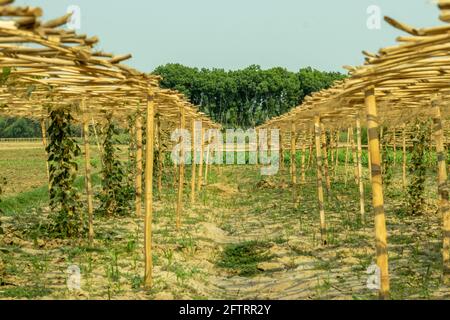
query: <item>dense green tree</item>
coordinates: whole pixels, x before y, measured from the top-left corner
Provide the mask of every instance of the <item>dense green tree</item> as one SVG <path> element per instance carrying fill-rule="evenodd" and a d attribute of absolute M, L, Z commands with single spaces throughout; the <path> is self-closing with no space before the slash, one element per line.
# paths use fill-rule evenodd
<path fill-rule="evenodd" d="M 154 73 L 163 76 L 161 87 L 175 89 L 185 94 L 192 103 L 199 106 L 202 111 L 208 114 L 216 121 L 230 127 L 249 127 L 261 124 L 271 118 L 287 112 L 293 107 L 301 103 L 306 96 L 322 89 L 330 87 L 336 80 L 342 79 L 346 76 L 336 72 L 323 72 L 309 68 L 301 69 L 297 74 L 282 68 L 274 68 L 263 71 L 259 65 L 253 65 L 242 70 L 228 71 L 221 69 L 204 69 L 192 68 L 177 64 L 167 64 L 156 69 Z"/>

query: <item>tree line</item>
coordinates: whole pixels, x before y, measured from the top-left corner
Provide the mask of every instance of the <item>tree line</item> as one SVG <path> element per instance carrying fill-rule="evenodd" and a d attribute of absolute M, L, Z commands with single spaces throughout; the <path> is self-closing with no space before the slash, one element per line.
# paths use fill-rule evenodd
<path fill-rule="evenodd" d="M 234 70 L 195 68 L 184 66 L 180 64 L 169 64 L 157 67 L 153 73 L 163 77 L 161 84 L 163 88 L 177 90 L 182 93 L 195 105 L 199 106 L 200 110 L 208 115 L 215 121 L 231 128 L 247 128 L 259 125 L 276 116 L 286 113 L 292 108 L 302 103 L 305 97 L 313 93 L 329 87 L 336 81 L 345 78 L 345 75 L 338 72 L 322 72 L 309 67 L 301 69 L 297 72 L 292 72 L 280 67 L 264 70 L 259 65 L 253 65 L 241 70 Z M 29 138 L 41 136 L 40 125 L 38 121 L 19 118 L 10 118 L 0 117 L 0 138 Z M 73 131 L 78 134 L 80 129 L 76 126 Z"/>
<path fill-rule="evenodd" d="M 305 97 L 313 93 L 329 87 L 336 81 L 345 78 L 345 75 L 338 72 L 322 72 L 309 67 L 301 69 L 297 72 L 292 72 L 280 67 L 264 70 L 259 65 L 253 65 L 241 70 L 229 71 L 222 69 L 201 69 L 184 66 L 180 64 L 169 64 L 156 68 L 154 73 L 163 77 L 161 84 L 162 88 L 174 89 L 183 93 L 195 105 L 199 106 L 201 111 L 207 114 L 214 120 L 228 127 L 241 127 L 245 128 L 257 126 L 276 116 L 286 113 L 292 108 L 302 103 Z"/>

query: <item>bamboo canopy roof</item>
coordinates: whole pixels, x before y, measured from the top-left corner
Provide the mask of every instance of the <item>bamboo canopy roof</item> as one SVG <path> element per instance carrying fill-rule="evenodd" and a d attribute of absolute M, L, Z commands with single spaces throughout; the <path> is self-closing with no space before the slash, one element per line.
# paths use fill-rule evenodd
<path fill-rule="evenodd" d="M 83 114 L 102 122 L 106 114 L 111 113 L 116 119 L 124 123 L 129 115 L 144 111 L 149 98 L 156 103 L 156 112 L 162 122 L 169 127 L 179 126 L 181 109 L 184 113 L 186 121 L 196 120 L 202 121 L 204 127 L 215 128 L 221 127 L 187 101 L 183 95 L 175 91 L 159 88 L 160 77 L 138 71 L 121 63 L 131 58 L 131 54 L 115 55 L 93 49 L 100 40 L 96 37 L 88 37 L 63 28 L 69 22 L 70 14 L 45 22 L 40 19 L 42 12 L 41 8 L 13 6 L 14 0 L 0 0 L 0 69 L 4 70 L 0 78 L 0 115 L 42 119 L 47 117 L 49 110 L 63 106 L 75 111 L 73 115 L 76 120 L 80 121 Z"/>
<path fill-rule="evenodd" d="M 258 128 L 279 128 L 285 131 L 290 131 L 293 122 L 297 132 L 312 130 L 313 125 L 313 117 L 319 116 L 326 127 L 331 129 L 348 128 L 355 124 L 355 118 L 364 114 L 364 108 L 365 90 L 374 87 L 378 108 L 380 124 L 400 127 L 403 123 L 407 123 L 418 118 L 430 118 L 430 104 L 432 99 L 440 101 L 443 119 L 448 119 L 450 112 L 449 104 L 444 102 L 450 97 L 450 24 L 434 27 L 418 29 L 385 16 L 385 22 L 407 34 L 397 38 L 397 45 L 380 49 L 376 54 L 363 51 L 366 61 L 364 65 L 356 67 L 344 66 L 349 72 L 349 76 L 346 80 L 336 82 L 333 87 L 316 93 L 306 98 L 302 105 L 295 108 L 288 113 L 272 119 Z M 445 22 L 450 22 L 450 0 L 440 0 L 438 5 L 442 13 L 440 19 Z M 365 119 L 361 118 L 361 122 L 365 123 Z"/>

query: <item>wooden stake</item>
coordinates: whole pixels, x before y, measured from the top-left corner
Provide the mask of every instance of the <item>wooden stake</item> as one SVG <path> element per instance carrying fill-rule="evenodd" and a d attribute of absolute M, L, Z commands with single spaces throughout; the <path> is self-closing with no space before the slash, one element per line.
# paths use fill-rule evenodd
<path fill-rule="evenodd" d="M 198 173 L 197 186 L 197 191 L 199 192 L 201 190 L 203 181 L 203 171 L 204 153 L 204 137 L 205 131 L 202 127 L 201 136 L 201 145 L 200 156 Z"/>
<path fill-rule="evenodd" d="M 158 151 L 158 195 L 160 199 L 161 199 L 163 187 L 162 185 L 163 167 L 164 156 L 162 150 L 162 144 L 161 129 L 161 125 L 160 116 L 158 116 L 157 119 L 157 128 L 156 133 L 157 131 L 158 146 L 159 150 Z"/>
<path fill-rule="evenodd" d="M 311 167 L 312 158 L 314 141 L 314 135 L 313 131 L 314 131 L 313 129 L 311 132 L 310 130 L 310 134 L 309 141 L 310 139 L 309 149 L 308 162 L 307 169 L 308 171 Z"/>
<path fill-rule="evenodd" d="M 296 159 L 296 152 L 297 154 L 296 145 L 296 126 L 294 122 L 292 122 L 291 125 L 291 180 L 293 184 L 295 190 L 295 186 L 297 183 L 297 178 Z"/>
<path fill-rule="evenodd" d="M 381 166 L 380 148 L 378 132 L 378 119 L 375 93 L 375 89 L 372 87 L 365 92 L 365 102 L 367 113 L 370 153 L 371 153 L 372 169 L 372 183 L 373 205 L 375 217 L 376 253 L 377 251 L 377 264 L 380 270 L 381 277 L 380 290 L 380 299 L 388 299 L 389 297 L 390 284 L 388 266 L 388 256 L 387 239 L 386 220 L 385 216 Z"/>
<path fill-rule="evenodd" d="M 196 175 L 196 160 L 197 156 L 196 143 L 196 134 L 195 119 L 191 120 L 192 141 L 192 152 L 191 169 L 192 167 L 191 174 L 191 205 L 195 205 L 195 201 Z"/>
<path fill-rule="evenodd" d="M 355 144 L 354 137 L 354 131 L 352 126 L 351 131 L 351 139 L 352 157 L 354 169 L 354 178 L 355 184 L 358 184 L 358 169 L 357 152 L 357 148 Z"/>
<path fill-rule="evenodd" d="M 83 135 L 85 154 L 85 184 L 87 197 L 88 211 L 88 227 L 89 225 L 88 237 L 89 243 L 92 244 L 94 236 L 93 221 L 93 210 L 94 212 L 93 203 L 93 194 L 91 178 L 91 164 L 89 136 L 89 120 L 83 115 Z"/>
<path fill-rule="evenodd" d="M 361 123 L 359 117 L 358 117 L 356 121 L 357 135 L 358 160 L 358 179 L 360 198 L 360 207 L 361 221 L 364 225 L 365 221 L 365 207 L 364 190 L 364 186 L 362 172 L 363 174 L 362 167 L 362 151 L 361 130 Z"/>
<path fill-rule="evenodd" d="M 301 162 L 302 160 L 301 167 L 301 180 L 304 185 L 306 182 L 306 144 L 305 139 L 302 144 L 302 157 Z M 306 138 L 306 133 L 305 136 Z"/>
<path fill-rule="evenodd" d="M 403 155 L 403 159 L 402 168 L 403 173 L 402 177 L 403 183 L 403 189 L 406 190 L 407 186 L 407 178 L 406 173 L 407 163 L 406 136 L 406 124 L 403 124 L 402 129 L 403 147 L 402 151 Z"/>
<path fill-rule="evenodd" d="M 443 223 L 443 262 L 444 278 L 445 284 L 450 284 L 450 218 L 449 195 L 448 185 L 447 164 L 447 155 L 445 151 L 444 140 L 444 133 L 441 115 L 441 109 L 437 101 L 433 99 L 432 103 L 432 107 L 434 111 L 434 116 L 433 120 L 434 124 L 434 132 L 438 162 L 438 190 L 440 198 L 439 209 L 442 215 Z"/>
<path fill-rule="evenodd" d="M 393 147 L 394 153 L 393 166 L 396 167 L 397 163 L 397 136 L 396 138 L 397 133 L 396 129 L 394 126 L 393 133 Z"/>
<path fill-rule="evenodd" d="M 324 172 L 326 183 L 326 189 L 328 194 L 330 193 L 331 189 L 331 181 L 329 173 L 328 152 L 327 144 L 326 133 L 325 127 L 323 123 L 321 123 L 322 144 L 323 154 L 323 164 Z"/>
<path fill-rule="evenodd" d="M 142 118 L 139 112 L 136 116 L 135 130 L 136 134 L 136 173 L 135 182 L 136 186 L 135 205 L 136 216 L 141 218 L 142 212 L 142 184 L 143 162 L 143 154 L 142 147 L 143 149 L 142 132 Z"/>
<path fill-rule="evenodd" d="M 284 164 L 285 160 L 284 155 L 283 140 L 283 136 L 284 136 L 282 131 L 280 127 L 279 129 L 280 135 L 279 137 L 280 141 L 279 145 L 280 147 L 280 170 L 283 170 L 284 168 Z"/>
<path fill-rule="evenodd" d="M 208 185 L 208 177 L 210 166 L 209 161 L 210 163 L 211 153 L 211 139 L 209 139 L 207 147 L 206 158 L 205 168 L 204 183 L 205 186 Z"/>
<path fill-rule="evenodd" d="M 153 283 L 152 274 L 153 269 L 152 250 L 152 232 L 153 210 L 153 175 L 154 153 L 154 103 L 152 97 L 148 96 L 147 107 L 146 145 L 146 159 L 145 182 L 145 259 L 145 279 L 144 283 L 146 288 L 151 288 Z"/>
<path fill-rule="evenodd" d="M 51 186 L 50 181 L 50 175 L 48 158 L 47 147 L 48 146 L 47 141 L 47 133 L 45 119 L 41 119 L 41 123 L 40 121 L 41 126 L 42 140 L 46 157 L 46 164 L 47 182 L 48 188 L 50 191 Z"/>
<path fill-rule="evenodd" d="M 348 179 L 348 166 L 349 158 L 350 134 L 350 128 L 348 128 L 347 135 L 347 141 L 345 157 L 345 184 L 347 187 Z"/>
<path fill-rule="evenodd" d="M 322 141 L 321 143 L 322 135 L 321 128 L 320 117 L 316 116 L 315 119 L 315 141 L 316 147 L 317 169 L 317 180 L 318 198 L 318 202 L 320 215 L 321 235 L 322 245 L 327 245 L 326 224 L 325 218 L 324 203 L 323 178 L 322 172 L 323 168 L 322 169 L 323 164 L 322 151 Z"/>
<path fill-rule="evenodd" d="M 335 150 L 336 154 L 335 159 L 334 178 L 336 178 L 338 169 L 339 167 L 339 147 L 340 133 L 340 129 L 338 129 L 336 133 L 335 144 Z"/>
<path fill-rule="evenodd" d="M 181 149 L 181 154 L 179 168 L 178 191 L 177 207 L 176 216 L 176 225 L 178 231 L 181 227 L 181 216 L 183 208 L 183 199 L 185 168 L 185 150 L 184 145 L 185 141 L 182 142 Z M 180 107 L 180 129 L 184 131 L 186 123 L 185 115 L 185 111 L 184 107 Z"/>

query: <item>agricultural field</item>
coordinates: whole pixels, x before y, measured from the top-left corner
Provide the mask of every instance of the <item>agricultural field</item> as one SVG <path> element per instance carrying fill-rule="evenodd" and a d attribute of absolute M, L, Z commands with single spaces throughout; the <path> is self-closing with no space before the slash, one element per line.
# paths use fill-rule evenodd
<path fill-rule="evenodd" d="M 91 245 L 84 239 L 62 239 L 54 236 L 46 229 L 50 213 L 45 172 L 45 154 L 41 144 L 15 144 L 1 143 L 0 165 L 6 174 L 7 183 L 0 207 L 3 212 L 1 219 L 3 233 L 0 238 L 0 299 L 264 299 L 378 299 L 378 293 L 367 288 L 367 269 L 374 261 L 375 254 L 370 187 L 366 178 L 366 224 L 361 223 L 359 208 L 359 190 L 353 178 L 345 180 L 345 173 L 353 170 L 351 161 L 346 169 L 342 149 L 340 166 L 331 172 L 332 188 L 325 198 L 325 209 L 328 227 L 327 246 L 321 245 L 314 164 L 306 172 L 306 182 L 297 184 L 294 202 L 289 170 L 289 154 L 278 176 L 262 177 L 258 166 L 212 166 L 207 185 L 202 188 L 194 205 L 189 205 L 189 180 L 185 186 L 185 208 L 180 231 L 176 227 L 176 176 L 173 165 L 164 166 L 163 193 L 159 194 L 155 187 L 153 234 L 154 285 L 151 290 L 143 290 L 143 219 L 131 214 L 124 217 L 95 217 L 95 238 Z M 450 293 L 442 278 L 442 243 L 441 218 L 438 212 L 435 171 L 430 162 L 426 182 L 426 204 L 424 213 L 413 217 L 404 211 L 406 194 L 401 184 L 391 182 L 386 191 L 386 205 L 390 263 L 391 295 L 392 299 L 450 299 Z M 82 277 L 80 291 L 70 291 L 67 286 L 68 268 L 72 265 L 80 266 Z M 98 148 L 92 145 L 94 191 L 100 188 Z M 401 181 L 401 164 L 393 168 L 392 181 Z M 83 190 L 84 180 L 81 175 L 76 182 L 76 188 Z M 127 158 L 126 146 L 122 146 L 120 154 L 124 162 Z M 190 167 L 186 166 L 186 177 L 190 177 Z M 368 166 L 365 153 L 362 161 Z M 77 161 L 82 166 L 81 156 Z"/>

